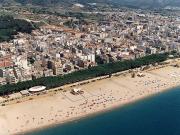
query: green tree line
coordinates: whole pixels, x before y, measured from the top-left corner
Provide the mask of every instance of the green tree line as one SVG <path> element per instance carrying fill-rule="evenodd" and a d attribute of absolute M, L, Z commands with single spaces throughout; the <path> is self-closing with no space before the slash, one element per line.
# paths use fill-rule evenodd
<path fill-rule="evenodd" d="M 20 82 L 16 84 L 10 84 L 4 85 L 0 87 L 0 95 L 9 94 L 9 93 L 18 92 L 22 90 L 28 89 L 28 88 L 39 85 L 43 85 L 47 87 L 47 89 L 58 87 L 63 85 L 77 82 L 105 75 L 110 75 L 114 73 L 122 71 L 137 68 L 146 65 L 158 63 L 167 60 L 168 56 L 168 54 L 154 54 L 152 55 L 151 55 L 140 58 L 133 60 L 120 61 L 112 63 L 104 64 L 89 68 L 90 69 L 86 69 L 78 71 L 62 76 L 49 77 L 45 77 L 34 80 L 24 82 Z"/>

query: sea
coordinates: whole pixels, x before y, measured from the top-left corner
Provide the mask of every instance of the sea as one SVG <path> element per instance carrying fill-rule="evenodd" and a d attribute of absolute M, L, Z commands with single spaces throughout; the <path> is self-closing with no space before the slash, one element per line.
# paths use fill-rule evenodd
<path fill-rule="evenodd" d="M 180 135 L 180 87 L 173 89 L 142 100 L 109 111 L 94 115 L 74 121 L 63 124 L 58 125 L 44 129 L 42 129 L 25 135 Z"/>

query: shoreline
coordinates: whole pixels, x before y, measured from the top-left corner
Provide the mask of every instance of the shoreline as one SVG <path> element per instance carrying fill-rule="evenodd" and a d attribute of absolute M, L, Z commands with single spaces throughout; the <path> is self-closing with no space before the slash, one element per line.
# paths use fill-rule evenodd
<path fill-rule="evenodd" d="M 28 131 L 22 132 L 17 133 L 17 135 L 19 134 L 23 134 L 23 135 L 25 134 L 34 132 L 49 128 L 50 128 L 63 125 L 63 124 L 67 124 L 74 121 L 74 122 L 77 121 L 85 119 L 91 117 L 97 117 L 95 116 L 100 115 L 104 113 L 108 113 L 109 112 L 117 109 L 121 109 L 122 107 L 126 107 L 126 105 L 128 105 L 136 103 L 149 98 L 153 98 L 153 97 L 163 93 L 166 92 L 171 91 L 173 89 L 180 87 L 180 85 L 176 86 L 166 89 L 163 90 L 158 93 L 156 93 L 149 95 L 146 96 L 138 99 L 135 99 L 135 100 L 128 103 L 127 103 L 120 105 L 113 106 L 109 108 L 103 109 L 105 110 L 100 110 L 96 112 L 94 112 L 90 114 L 86 114 L 82 116 L 76 117 L 78 118 L 74 118 L 67 120 L 63 121 L 59 123 L 57 123 L 59 122 L 55 123 L 41 127 L 34 129 Z"/>
<path fill-rule="evenodd" d="M 23 102 L 15 104 L 10 104 L 6 106 L 0 107 L 0 121 L 3 121 L 0 124 L 0 134 L 4 135 L 19 134 L 24 134 L 59 125 L 89 117 L 93 116 L 119 108 L 127 105 L 133 103 L 155 96 L 164 92 L 180 86 L 180 68 L 170 66 L 161 68 L 148 71 L 143 71 L 143 74 L 145 74 L 145 77 L 140 77 L 132 78 L 130 74 L 126 74 L 125 76 L 114 76 L 110 78 L 100 80 L 86 84 L 80 86 L 85 93 L 81 95 L 72 95 L 69 90 L 73 88 L 72 86 L 64 92 L 59 91 L 54 94 L 49 94 L 43 97 L 37 97 L 32 100 L 26 100 Z M 7 132 L 1 133 L 3 128 Z M 15 126 L 14 123 L 18 123 Z"/>

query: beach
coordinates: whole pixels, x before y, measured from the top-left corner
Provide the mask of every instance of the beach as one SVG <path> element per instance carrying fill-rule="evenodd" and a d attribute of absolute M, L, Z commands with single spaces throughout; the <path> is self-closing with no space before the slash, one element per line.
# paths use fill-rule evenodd
<path fill-rule="evenodd" d="M 167 66 L 162 68 L 151 70 L 142 71 L 143 75 L 138 77 L 132 78 L 131 74 L 126 74 L 104 79 L 78 86 L 85 93 L 78 95 L 74 95 L 69 92 L 74 87 L 67 87 L 60 91 L 55 91 L 49 94 L 32 97 L 26 97 L 30 99 L 28 100 L 16 99 L 20 101 L 18 103 L 14 101 L 5 106 L 0 106 L 0 135 L 9 135 L 22 133 L 34 130 L 55 124 L 59 124 L 76 119 L 100 112 L 112 109 L 144 98 L 180 85 L 180 68 L 172 66 Z"/>

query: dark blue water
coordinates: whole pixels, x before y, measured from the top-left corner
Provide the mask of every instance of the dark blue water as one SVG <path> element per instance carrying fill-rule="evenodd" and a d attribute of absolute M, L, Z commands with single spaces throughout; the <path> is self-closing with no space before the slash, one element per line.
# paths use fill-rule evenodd
<path fill-rule="evenodd" d="M 180 88 L 175 88 L 175 89 L 163 93 L 141 101 L 125 106 L 121 108 L 117 109 L 101 114 L 76 121 L 50 128 L 28 134 L 29 135 L 180 135 Z"/>

